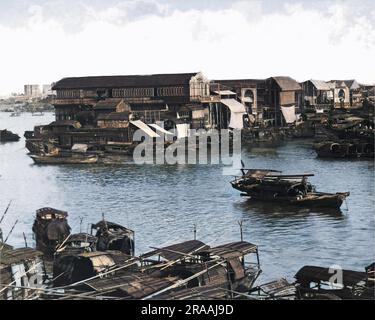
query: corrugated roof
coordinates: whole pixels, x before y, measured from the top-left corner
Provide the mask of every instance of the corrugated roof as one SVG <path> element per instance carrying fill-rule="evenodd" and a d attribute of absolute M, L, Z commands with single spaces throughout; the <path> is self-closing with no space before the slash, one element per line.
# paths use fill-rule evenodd
<path fill-rule="evenodd" d="M 280 76 L 276 77 L 272 77 L 272 79 L 274 79 L 282 91 L 291 91 L 300 90 L 302 89 L 299 83 L 295 80 L 290 77 Z"/>
<path fill-rule="evenodd" d="M 207 251 L 210 247 L 198 240 L 190 240 L 184 242 L 168 246 L 146 253 L 143 257 L 150 257 L 156 255 L 160 255 L 168 260 L 175 260 L 180 258 L 184 256 L 184 254 L 196 254 L 202 251 Z"/>
<path fill-rule="evenodd" d="M 178 85 L 187 85 L 193 76 L 197 75 L 197 72 L 193 73 L 163 74 L 141 75 L 108 76 L 78 77 L 64 78 L 57 82 L 52 89 L 55 90 L 63 89 L 96 88 L 111 88 L 134 87 L 148 87 Z"/>
<path fill-rule="evenodd" d="M 255 253 L 257 250 L 257 246 L 254 244 L 248 242 L 242 241 L 239 242 L 234 242 L 226 244 L 211 248 L 209 251 L 212 255 L 215 255 L 224 258 L 233 258 L 238 257 L 249 254 L 250 253 Z"/>

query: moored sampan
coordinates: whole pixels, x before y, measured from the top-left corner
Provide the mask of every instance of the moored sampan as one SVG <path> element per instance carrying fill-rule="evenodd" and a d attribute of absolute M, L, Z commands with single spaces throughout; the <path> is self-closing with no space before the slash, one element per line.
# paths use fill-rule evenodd
<path fill-rule="evenodd" d="M 342 204 L 350 194 L 350 192 L 327 193 L 317 192 L 307 178 L 314 175 L 310 173 L 290 175 L 284 175 L 279 171 L 263 169 L 242 169 L 243 175 L 231 182 L 232 187 L 242 192 L 241 195 L 250 197 L 250 199 L 255 200 L 271 202 L 276 202 L 294 205 L 298 205 L 312 207 L 340 208 Z"/>

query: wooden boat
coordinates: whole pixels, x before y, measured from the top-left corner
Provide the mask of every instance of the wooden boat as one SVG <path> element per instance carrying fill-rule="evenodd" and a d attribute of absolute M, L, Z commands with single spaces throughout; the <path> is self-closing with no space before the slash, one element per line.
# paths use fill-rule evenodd
<path fill-rule="evenodd" d="M 34 112 L 36 111 L 32 112 L 32 116 L 44 116 L 44 112 L 40 111 L 41 112 Z"/>
<path fill-rule="evenodd" d="M 336 142 L 332 141 L 328 141 L 320 143 L 315 145 L 315 150 L 318 156 L 324 158 L 374 158 L 374 146 L 372 143 L 353 141 Z"/>
<path fill-rule="evenodd" d="M 108 142 L 104 147 L 106 153 L 112 154 L 123 155 L 132 155 L 136 145 L 132 143 L 109 142 Z"/>
<path fill-rule="evenodd" d="M 340 208 L 343 202 L 350 194 L 349 192 L 339 192 L 334 194 L 330 193 L 316 192 L 315 189 L 307 180 L 309 176 L 313 176 L 313 174 L 282 175 L 280 171 L 257 169 L 242 169 L 244 175 L 231 182 L 232 187 L 242 192 L 241 196 L 247 196 L 254 200 L 283 203 L 288 204 L 315 207 Z"/>
<path fill-rule="evenodd" d="M 373 277 L 373 271 L 374 269 L 373 264 L 365 268 L 365 272 L 359 271 L 326 268 L 315 266 L 305 266 L 298 271 L 295 276 L 296 280 L 297 295 L 296 299 L 311 300 L 324 300 L 347 300 L 351 299 L 362 300 L 374 300 L 375 296 Z"/>
<path fill-rule="evenodd" d="M 40 155 L 32 155 L 30 156 L 34 161 L 37 164 L 93 164 L 97 163 L 99 158 L 98 155 L 89 154 L 73 153 L 69 152 L 67 153 L 50 154 Z"/>
<path fill-rule="evenodd" d="M 160 248 L 153 247 L 152 251 L 138 257 L 132 257 L 119 251 L 93 252 L 80 254 L 76 256 L 65 256 L 54 269 L 55 286 L 71 286 L 65 290 L 65 294 L 69 295 L 71 289 L 71 297 L 80 292 L 86 296 L 95 299 L 100 295 L 100 299 L 145 299 L 202 299 L 210 297 L 217 299 L 233 298 L 247 293 L 252 287 L 261 272 L 259 260 L 258 247 L 254 244 L 245 241 L 228 243 L 214 247 L 209 246 L 198 240 L 191 240 Z"/>
<path fill-rule="evenodd" d="M 0 142 L 16 142 L 20 140 L 20 136 L 6 129 L 2 130 L 0 130 Z"/>

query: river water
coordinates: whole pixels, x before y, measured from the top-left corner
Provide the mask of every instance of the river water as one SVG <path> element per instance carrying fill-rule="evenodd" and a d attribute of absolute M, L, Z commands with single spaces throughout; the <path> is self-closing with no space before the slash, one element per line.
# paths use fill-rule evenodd
<path fill-rule="evenodd" d="M 7 243 L 17 246 L 24 246 L 23 231 L 29 244 L 33 244 L 31 229 L 36 209 L 47 206 L 69 211 L 69 222 L 74 232 L 86 231 L 88 224 L 98 222 L 104 213 L 107 220 L 117 222 L 136 231 L 136 250 L 138 254 L 149 251 L 151 246 L 161 246 L 193 238 L 194 223 L 197 227 L 197 238 L 212 245 L 241 240 L 238 221 L 243 220 L 243 240 L 258 244 L 263 273 L 259 281 L 273 280 L 282 277 L 292 280 L 295 273 L 304 265 L 330 266 L 334 264 L 350 269 L 361 270 L 375 260 L 374 173 L 374 161 L 318 160 L 309 141 L 293 141 L 278 147 L 244 149 L 242 157 L 247 167 L 258 168 L 279 169 L 288 173 L 314 172 L 315 176 L 310 179 L 318 190 L 330 192 L 351 191 L 347 206 L 343 204 L 341 213 L 255 204 L 243 198 L 230 186 L 231 176 L 223 175 L 223 165 L 135 165 L 131 158 L 123 159 L 121 163 L 84 166 L 37 166 L 28 156 L 23 137 L 20 142 L 0 144 L 0 214 L 5 209 L 9 201 L 13 200 L 9 212 L 1 226 L 6 236 L 15 222 L 19 220 Z M 19 117 L 9 117 L 9 113 L 0 113 L 0 128 L 6 128 L 23 136 L 24 130 L 32 130 L 35 125 L 48 123 L 54 120 L 52 113 L 41 117 L 23 114 Z"/>

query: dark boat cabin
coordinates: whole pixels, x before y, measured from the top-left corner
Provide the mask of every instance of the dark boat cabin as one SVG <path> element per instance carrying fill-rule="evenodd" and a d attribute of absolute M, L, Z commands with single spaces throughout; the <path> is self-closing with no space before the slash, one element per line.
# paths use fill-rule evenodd
<path fill-rule="evenodd" d="M 52 256 L 59 244 L 60 244 L 69 236 L 71 228 L 68 224 L 67 219 L 68 214 L 67 212 L 51 208 L 43 208 L 36 211 L 36 218 L 34 222 L 32 230 L 33 230 L 35 236 L 37 249 L 41 251 L 48 256 Z"/>
<path fill-rule="evenodd" d="M 71 255 L 65 255 L 56 260 L 53 268 L 54 286 L 63 286 L 75 283 L 87 279 L 91 278 L 124 265 L 128 261 L 132 258 L 130 256 L 118 251 L 109 251 L 103 252 L 97 251 L 95 252 L 89 252 Z"/>
<path fill-rule="evenodd" d="M 104 220 L 92 225 L 92 234 L 96 233 L 95 234 L 98 240 L 97 243 L 97 251 L 117 250 L 129 255 L 134 255 L 135 250 L 134 243 L 134 231 L 126 228 L 118 224 Z"/>

